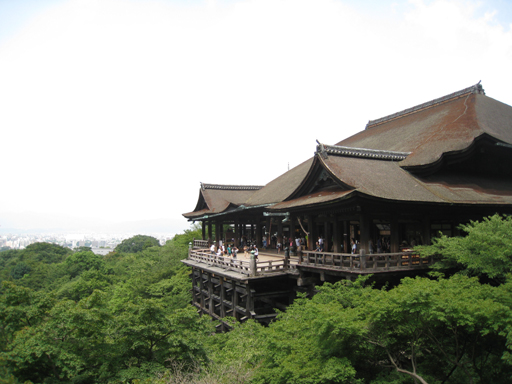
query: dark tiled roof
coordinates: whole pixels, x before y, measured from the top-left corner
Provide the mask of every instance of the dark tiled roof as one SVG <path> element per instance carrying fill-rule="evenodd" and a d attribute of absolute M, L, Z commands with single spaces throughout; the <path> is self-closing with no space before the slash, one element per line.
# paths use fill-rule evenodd
<path fill-rule="evenodd" d="M 346 197 L 352 193 L 352 190 L 342 190 L 344 191 L 339 191 L 319 192 L 300 197 L 292 200 L 286 201 L 274 205 L 268 210 L 284 210 L 292 208 L 302 207 L 306 207 L 320 204 L 325 203 L 329 203 Z"/>
<path fill-rule="evenodd" d="M 263 188 L 263 186 L 259 186 L 239 185 L 229 185 L 213 184 L 209 184 L 201 183 L 201 189 L 206 190 L 206 189 L 227 190 L 236 190 L 245 191 L 250 190 L 254 191 Z"/>
<path fill-rule="evenodd" d="M 430 101 L 396 113 L 377 119 L 369 121 L 366 127 L 368 129 L 375 126 L 394 119 L 402 117 L 409 114 L 441 104 L 450 100 L 456 99 L 464 96 L 471 93 L 478 94 L 476 93 L 486 95 L 479 81 L 478 84 L 436 99 Z"/>
<path fill-rule="evenodd" d="M 403 152 L 379 150 L 367 149 L 363 148 L 359 148 L 340 146 L 334 146 L 318 143 L 316 153 L 324 157 L 329 155 L 334 156 L 340 156 L 364 158 L 370 159 L 383 160 L 400 161 L 405 159 L 411 152 Z"/>
<path fill-rule="evenodd" d="M 269 183 L 263 188 L 255 193 L 246 201 L 245 205 L 250 206 L 256 206 L 264 204 L 275 203 L 280 202 L 288 198 L 297 188 L 306 176 L 313 162 L 313 158 L 311 158 L 283 174 Z"/>
<path fill-rule="evenodd" d="M 423 173 L 423 179 L 410 172 L 428 167 L 436 172 L 443 168 L 436 168 L 449 155 L 469 153 L 481 137 L 506 147 L 512 146 L 512 107 L 486 96 L 480 84 L 462 90 L 403 111 L 369 122 L 366 129 L 334 145 L 318 144 L 315 156 L 273 180 L 262 188 L 256 187 L 251 190 L 242 190 L 242 186 L 221 186 L 204 184 L 201 190 L 208 207 L 214 207 L 211 212 L 223 212 L 231 204 L 255 207 L 267 204 L 275 204 L 268 210 L 282 210 L 310 206 L 347 198 L 356 193 L 389 200 L 461 204 L 512 204 L 512 183 L 507 178 L 493 179 L 484 174 L 469 176 L 464 181 L 457 175 Z M 306 185 L 305 179 L 315 177 L 315 169 L 319 163 L 342 186 L 349 186 L 348 190 L 341 190 L 296 197 L 301 185 Z M 236 193 L 247 193 L 245 200 L 242 195 L 226 196 L 229 191 Z M 197 206 L 196 211 L 205 208 Z M 215 191 L 222 195 L 216 196 Z"/>
<path fill-rule="evenodd" d="M 350 137 L 338 143 L 339 146 L 411 153 L 399 164 L 403 167 L 421 166 L 434 163 L 440 159 L 443 154 L 463 150 L 469 147 L 477 137 L 487 134 L 497 140 L 512 144 L 512 107 L 481 94 L 475 94 L 469 93 L 464 97 L 453 99 L 437 105 L 397 118 L 385 122 Z"/>
<path fill-rule="evenodd" d="M 211 214 L 217 214 L 241 205 L 253 194 L 263 187 L 259 186 L 226 185 L 201 183 L 200 193 L 197 205 L 193 212 L 182 214 L 187 218 L 192 219 Z"/>

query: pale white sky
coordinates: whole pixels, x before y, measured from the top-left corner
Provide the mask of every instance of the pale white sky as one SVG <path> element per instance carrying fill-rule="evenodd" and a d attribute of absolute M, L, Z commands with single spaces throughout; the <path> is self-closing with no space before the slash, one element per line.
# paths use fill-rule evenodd
<path fill-rule="evenodd" d="M 507 1 L 426 1 L 261 0 L 233 1 L 111 0 L 0 0 L 0 162 L 1 166 L 0 223 L 3 214 L 24 212 L 126 221 L 164 218 L 176 220 L 172 233 L 189 227 L 180 214 L 194 210 L 200 182 L 226 184 L 264 184 L 312 156 L 317 140 L 331 145 L 365 128 L 366 122 L 481 82 L 488 96 L 512 105 L 512 5 Z"/>

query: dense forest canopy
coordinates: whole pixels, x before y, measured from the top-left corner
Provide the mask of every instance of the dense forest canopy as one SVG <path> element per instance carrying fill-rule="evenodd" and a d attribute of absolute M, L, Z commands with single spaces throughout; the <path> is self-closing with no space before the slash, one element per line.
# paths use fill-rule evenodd
<path fill-rule="evenodd" d="M 206 316 L 200 317 L 191 305 L 189 271 L 180 261 L 187 256 L 188 243 L 202 232 L 195 226 L 161 246 L 133 238 L 125 244 L 143 244 L 138 248 L 119 248 L 104 257 L 85 250 L 72 251 L 59 246 L 45 243 L 34 244 L 23 250 L 0 251 L 0 383 L 257 383 L 355 383 L 359 384 L 408 383 L 509 383 L 512 376 L 512 282 L 509 275 L 512 262 L 512 219 L 495 216 L 465 226 L 466 237 L 436 239 L 433 246 L 423 247 L 421 252 L 435 254 L 442 259 L 432 277 L 404 278 L 398 286 L 375 289 L 365 277 L 353 282 L 325 283 L 312 298 L 300 297 L 267 328 L 249 320 L 242 324 L 233 323 L 233 331 L 223 334 L 215 333 L 215 322 Z"/>

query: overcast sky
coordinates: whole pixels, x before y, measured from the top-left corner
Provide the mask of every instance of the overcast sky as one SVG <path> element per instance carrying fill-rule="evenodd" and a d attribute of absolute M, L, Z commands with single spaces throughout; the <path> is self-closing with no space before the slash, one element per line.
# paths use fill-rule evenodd
<path fill-rule="evenodd" d="M 190 226 L 180 214 L 194 210 L 201 183 L 263 185 L 313 155 L 317 140 L 331 145 L 364 129 L 366 122 L 468 87 L 481 80 L 487 96 L 512 105 L 512 3 L 506 0 L 484 1 L 255 0 L 239 1 L 105 0 L 0 0 L 0 162 L 1 166 L 0 216 L 30 213 L 128 221 L 164 218 L 174 220 L 173 233 Z"/>

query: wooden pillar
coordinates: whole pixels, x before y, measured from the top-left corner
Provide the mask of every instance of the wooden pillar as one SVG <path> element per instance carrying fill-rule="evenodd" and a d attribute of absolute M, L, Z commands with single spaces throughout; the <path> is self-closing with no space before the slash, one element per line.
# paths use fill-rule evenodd
<path fill-rule="evenodd" d="M 314 220 L 312 215 L 308 215 L 307 217 L 308 223 L 308 230 L 309 234 L 308 239 L 308 250 L 315 250 L 316 248 L 315 243 L 316 245 L 316 227 L 314 223 Z"/>
<path fill-rule="evenodd" d="M 234 238 L 235 236 L 234 242 L 234 246 L 238 248 L 240 244 L 240 226 L 239 219 L 237 218 L 235 218 L 234 225 L 234 231 L 235 229 Z"/>
<path fill-rule="evenodd" d="M 193 297 L 192 299 L 193 303 L 200 303 L 200 295 L 199 296 L 197 291 L 198 289 L 198 285 L 200 285 L 199 281 L 198 280 L 198 271 L 194 268 L 192 268 L 192 275 L 191 273 L 192 281 L 192 287 Z M 201 294 L 201 292 L 199 292 L 199 294 Z"/>
<path fill-rule="evenodd" d="M 271 229 L 271 217 L 267 217 L 266 219 L 265 228 L 265 232 L 264 236 L 266 236 L 267 240 L 267 247 L 270 248 L 271 246 L 271 236 L 272 234 L 270 233 Z"/>
<path fill-rule="evenodd" d="M 334 252 L 339 253 L 342 251 L 342 231 L 340 227 L 340 223 L 338 220 L 337 216 L 334 217 L 333 226 L 333 238 Z"/>
<path fill-rule="evenodd" d="M 247 292 L 246 305 L 246 315 L 249 319 L 253 317 L 252 315 L 254 312 L 254 300 L 253 295 L 255 292 L 255 291 L 251 289 L 249 285 L 247 285 L 246 288 Z"/>
<path fill-rule="evenodd" d="M 207 281 L 208 287 L 208 304 L 209 302 L 208 309 L 208 313 L 211 315 L 213 315 L 214 311 L 213 292 L 213 283 L 211 277 L 211 273 L 209 272 L 207 273 L 208 279 L 208 283 Z"/>
<path fill-rule="evenodd" d="M 347 220 L 343 220 L 343 252 L 346 253 L 351 253 L 351 242 L 349 230 L 350 230 L 350 222 Z"/>
<path fill-rule="evenodd" d="M 220 317 L 222 318 L 226 317 L 225 299 L 226 298 L 225 291 L 224 278 L 220 276 L 219 275 L 220 293 Z"/>
<path fill-rule="evenodd" d="M 233 308 L 232 316 L 238 321 L 240 317 L 239 314 L 237 310 L 239 294 L 237 291 L 236 287 L 236 283 L 235 280 L 232 280 L 232 310 Z"/>
<path fill-rule="evenodd" d="M 205 222 L 203 221 L 201 221 L 202 235 L 202 240 L 206 240 L 205 235 L 206 235 L 206 231 Z"/>
<path fill-rule="evenodd" d="M 251 241 L 253 241 L 255 237 L 254 236 L 254 225 L 252 222 L 250 225 L 250 237 Z"/>
<path fill-rule="evenodd" d="M 360 238 L 360 250 L 365 250 L 365 253 L 369 253 L 369 242 L 371 238 L 370 235 L 370 221 L 368 215 L 361 213 L 359 216 Z"/>
<path fill-rule="evenodd" d="M 212 242 L 212 223 L 209 219 L 208 224 L 208 243 L 211 244 Z"/>
<path fill-rule="evenodd" d="M 431 231 L 430 233 L 431 227 L 430 217 L 431 216 L 425 215 L 423 221 L 423 238 L 424 244 L 422 245 L 431 245 Z"/>
<path fill-rule="evenodd" d="M 391 253 L 394 253 L 399 252 L 399 227 L 398 218 L 395 216 L 393 216 L 390 222 L 390 233 L 391 231 L 390 239 L 390 243 Z"/>
<path fill-rule="evenodd" d="M 289 236 L 293 241 L 294 246 L 295 244 L 295 240 L 296 232 L 295 234 L 296 224 L 295 226 L 296 217 L 290 214 L 289 217 L 289 226 L 290 230 L 289 232 Z"/>
<path fill-rule="evenodd" d="M 199 275 L 199 279 L 200 297 L 200 306 L 203 310 L 205 307 L 206 302 L 205 300 L 204 291 L 205 287 L 204 286 L 203 273 L 202 271 L 198 269 Z"/>
<path fill-rule="evenodd" d="M 324 221 L 324 251 L 328 252 L 331 251 L 332 243 L 330 225 L 330 221 L 326 221 L 328 220 Z"/>
<path fill-rule="evenodd" d="M 222 235 L 221 237 L 222 229 L 222 223 L 218 222 L 216 222 L 215 225 L 215 241 L 217 246 L 219 245 L 219 241 L 222 240 Z"/>
<path fill-rule="evenodd" d="M 262 243 L 262 235 L 261 237 L 262 231 L 262 226 L 260 222 L 258 221 L 256 224 L 256 243 L 258 247 L 260 247 Z"/>

